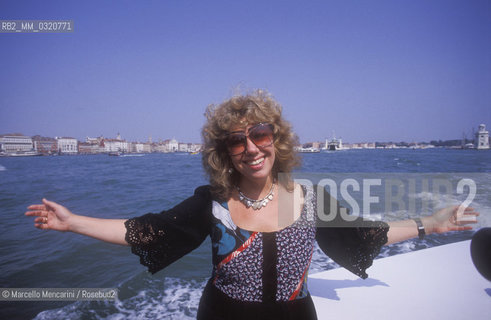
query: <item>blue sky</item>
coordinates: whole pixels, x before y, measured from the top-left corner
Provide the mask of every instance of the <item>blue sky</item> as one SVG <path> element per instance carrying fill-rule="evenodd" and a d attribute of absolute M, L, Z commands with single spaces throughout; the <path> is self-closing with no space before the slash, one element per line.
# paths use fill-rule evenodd
<path fill-rule="evenodd" d="M 70 136 L 80 139 L 101 135 L 114 138 L 118 132 L 125 138 L 132 141 L 173 137 L 184 142 L 198 142 L 204 119 L 203 113 L 208 104 L 222 102 L 239 88 L 248 89 L 263 88 L 269 90 L 283 106 L 285 116 L 293 125 L 302 142 L 322 140 L 335 134 L 348 142 L 373 141 L 428 141 L 434 139 L 459 139 L 481 123 L 491 127 L 491 1 L 470 0 L 310 1 L 67 1 L 26 1 L 0 0 L 0 19 L 67 19 L 75 21 L 75 32 L 66 34 L 0 34 L 0 133 L 20 132 L 27 135 Z"/>

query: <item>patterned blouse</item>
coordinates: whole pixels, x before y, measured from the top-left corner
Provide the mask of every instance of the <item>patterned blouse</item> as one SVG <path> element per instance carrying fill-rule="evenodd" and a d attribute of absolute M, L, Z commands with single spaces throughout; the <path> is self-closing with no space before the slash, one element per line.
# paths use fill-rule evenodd
<path fill-rule="evenodd" d="M 149 272 L 155 273 L 196 248 L 210 235 L 212 244 L 213 271 L 200 303 L 198 318 L 237 318 L 264 317 L 270 319 L 280 318 L 303 319 L 316 317 L 307 287 L 307 275 L 316 240 L 324 252 L 339 264 L 363 278 L 367 277 L 366 270 L 387 240 L 388 225 L 383 222 L 367 222 L 343 225 L 335 221 L 328 224 L 319 222 L 317 211 L 317 197 L 314 188 L 302 186 L 305 202 L 299 218 L 291 225 L 275 232 L 256 232 L 242 229 L 234 224 L 226 204 L 213 199 L 208 185 L 196 189 L 194 195 L 171 209 L 157 214 L 152 213 L 126 221 L 126 241 L 132 246 L 132 252 L 138 255 L 142 264 L 148 267 Z M 331 197 L 325 192 L 324 208 L 330 208 Z M 259 310 L 254 314 L 248 314 L 249 310 Z"/>

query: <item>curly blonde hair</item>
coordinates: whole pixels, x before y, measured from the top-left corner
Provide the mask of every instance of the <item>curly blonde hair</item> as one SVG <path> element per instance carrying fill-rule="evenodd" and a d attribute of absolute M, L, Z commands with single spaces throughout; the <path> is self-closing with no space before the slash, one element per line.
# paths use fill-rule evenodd
<path fill-rule="evenodd" d="M 293 147 L 298 144 L 298 138 L 292 131 L 290 123 L 282 118 L 282 108 L 269 93 L 263 90 L 258 90 L 251 93 L 234 96 L 218 105 L 208 105 L 205 115 L 207 120 L 202 130 L 204 149 L 202 153 L 202 163 L 211 185 L 212 195 L 225 202 L 230 197 L 235 185 L 239 183 L 240 175 L 236 170 L 228 171 L 234 167 L 225 145 L 225 136 L 232 127 L 265 122 L 272 124 L 274 128 L 274 140 L 275 160 L 272 171 L 274 178 L 278 179 L 278 173 L 285 173 L 287 178 L 280 181 L 290 192 L 293 187 L 290 180 L 290 174 L 293 168 L 300 165 L 300 159 Z"/>

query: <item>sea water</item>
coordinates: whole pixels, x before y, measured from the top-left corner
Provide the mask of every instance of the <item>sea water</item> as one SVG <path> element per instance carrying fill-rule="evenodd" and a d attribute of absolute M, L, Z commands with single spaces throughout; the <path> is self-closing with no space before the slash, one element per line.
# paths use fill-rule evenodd
<path fill-rule="evenodd" d="M 102 288 L 118 288 L 117 301 L 88 301 L 66 302 L 55 301 L 17 302 L 0 302 L 0 318 L 19 319 L 33 318 L 40 319 L 68 318 L 73 319 L 124 319 L 128 318 L 191 319 L 195 318 L 201 292 L 212 270 L 210 240 L 206 240 L 197 250 L 152 276 L 139 262 L 139 258 L 131 253 L 129 247 L 108 244 L 75 234 L 34 229 L 32 218 L 23 216 L 27 206 L 41 201 L 43 197 L 60 203 L 76 213 L 101 218 L 128 218 L 169 208 L 191 195 L 196 187 L 206 183 L 199 155 L 176 154 L 151 154 L 135 157 L 110 157 L 105 155 L 16 158 L 0 158 L 0 288 Z M 430 149 L 421 150 L 396 149 L 392 150 L 355 150 L 310 154 L 302 154 L 303 162 L 300 172 L 377 172 L 412 173 L 445 172 L 449 174 L 460 172 L 472 172 L 480 189 L 486 191 L 471 204 L 481 213 L 477 226 L 491 226 L 491 178 L 491 151 Z M 423 242 L 415 239 L 384 247 L 378 257 L 382 257 L 472 238 L 473 230 L 457 233 L 427 236 Z M 327 257 L 317 248 L 313 257 L 310 274 L 338 266 Z"/>

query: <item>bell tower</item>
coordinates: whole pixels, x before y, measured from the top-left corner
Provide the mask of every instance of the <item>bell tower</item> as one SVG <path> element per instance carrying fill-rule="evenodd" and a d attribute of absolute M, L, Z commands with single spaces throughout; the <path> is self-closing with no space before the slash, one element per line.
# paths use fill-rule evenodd
<path fill-rule="evenodd" d="M 479 149 L 488 149 L 490 148 L 489 143 L 489 133 L 486 129 L 486 128 L 485 124 L 481 124 L 480 123 L 478 132 L 476 134 L 476 148 Z"/>

